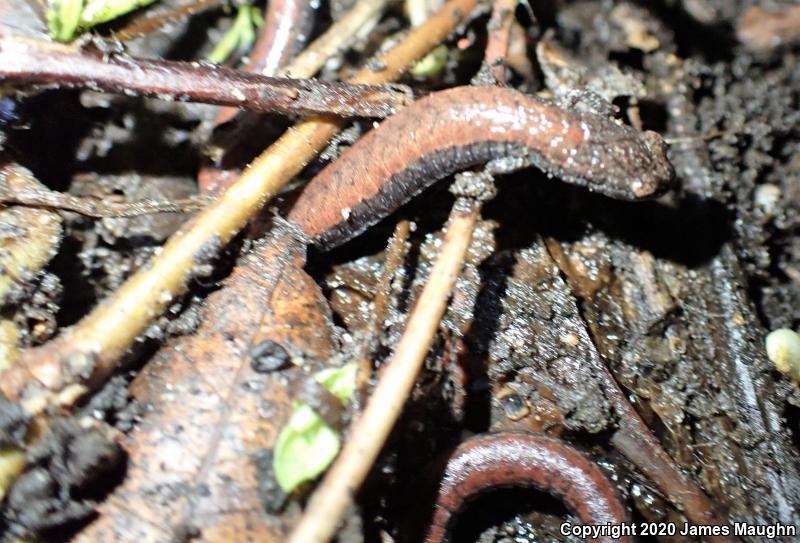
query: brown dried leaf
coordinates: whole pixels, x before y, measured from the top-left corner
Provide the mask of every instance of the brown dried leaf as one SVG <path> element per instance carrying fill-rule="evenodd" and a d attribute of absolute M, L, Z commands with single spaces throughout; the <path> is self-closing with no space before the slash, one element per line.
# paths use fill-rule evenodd
<path fill-rule="evenodd" d="M 302 271 L 305 249 L 287 235 L 277 235 L 248 255 L 232 274 L 224 288 L 209 297 L 198 332 L 161 350 L 131 385 L 133 394 L 147 409 L 144 419 L 124 445 L 131 456 L 125 482 L 100 506 L 100 517 L 75 539 L 79 542 L 114 542 L 161 543 L 182 541 L 190 535 L 195 542 L 247 541 L 282 542 L 293 520 L 266 514 L 259 495 L 259 474 L 254 460 L 259 453 L 272 447 L 278 432 L 290 413 L 291 399 L 280 372 L 258 373 L 252 368 L 248 350 L 268 338 L 282 345 L 291 354 L 323 361 L 333 352 L 330 314 L 318 285 Z"/>
<path fill-rule="evenodd" d="M 23 206 L 8 206 L 0 205 L 0 305 L 4 305 L 19 298 L 26 287 L 31 284 L 44 267 L 56 253 L 62 237 L 61 217 L 53 211 Z M 27 169 L 14 163 L 7 163 L 0 165 L 0 200 L 8 191 L 25 190 L 35 191 L 46 189 Z"/>

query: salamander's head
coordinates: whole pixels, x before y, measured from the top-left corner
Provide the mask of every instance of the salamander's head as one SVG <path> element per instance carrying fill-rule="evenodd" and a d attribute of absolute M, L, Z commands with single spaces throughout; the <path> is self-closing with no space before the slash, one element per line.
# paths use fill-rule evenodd
<path fill-rule="evenodd" d="M 621 124 L 610 119 L 584 115 L 581 121 L 590 128 L 579 143 L 574 146 L 563 170 L 572 176 L 571 181 L 613 198 L 633 201 L 660 196 L 672 186 L 674 171 L 667 157 L 667 145 L 658 133 L 648 131 L 642 132 L 630 126 Z"/>

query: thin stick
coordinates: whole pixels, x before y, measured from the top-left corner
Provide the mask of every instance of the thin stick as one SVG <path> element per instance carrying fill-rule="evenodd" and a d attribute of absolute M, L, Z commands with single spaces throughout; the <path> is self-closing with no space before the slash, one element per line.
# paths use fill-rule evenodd
<path fill-rule="evenodd" d="M 350 9 L 346 15 L 313 42 L 289 64 L 278 71 L 276 75 L 284 77 L 301 78 L 309 78 L 315 75 L 331 56 L 346 49 L 355 35 L 367 22 L 376 17 L 389 5 L 398 0 L 361 0 Z"/>
<path fill-rule="evenodd" d="M 407 242 L 410 232 L 410 220 L 401 220 L 397 224 L 385 252 L 386 256 L 380 278 L 375 288 L 376 294 L 373 301 L 370 321 L 356 356 L 359 367 L 357 390 L 365 392 L 371 376 L 372 363 L 371 354 L 377 346 L 389 303 L 392 282 L 407 253 Z"/>
<path fill-rule="evenodd" d="M 115 38 L 121 41 L 126 41 L 140 37 L 159 29 L 170 23 L 176 23 L 185 18 L 203 11 L 221 7 L 227 4 L 226 0 L 194 0 L 188 3 L 168 8 L 158 7 L 149 10 L 126 25 L 113 34 Z"/>
<path fill-rule="evenodd" d="M 512 36 L 511 32 L 515 19 L 515 10 L 519 0 L 495 0 L 491 17 L 488 26 L 489 32 L 485 54 L 485 60 L 499 85 L 506 84 L 508 77 L 508 69 L 506 65 L 506 61 Z"/>
<path fill-rule="evenodd" d="M 731 526 L 726 518 L 716 510 L 715 506 L 698 485 L 691 480 L 675 463 L 641 419 L 630 404 L 625 400 L 630 409 L 626 408 L 618 413 L 620 417 L 620 429 L 611 436 L 611 444 L 620 452 L 660 489 L 675 507 L 684 514 L 691 523 L 698 525 Z M 740 539 L 732 535 L 717 535 L 704 538 L 710 543 L 740 543 Z M 613 403 L 618 403 L 612 398 Z"/>
<path fill-rule="evenodd" d="M 238 233 L 255 214 L 323 148 L 342 126 L 342 120 L 319 118 L 297 124 L 257 158 L 234 185 L 174 234 L 150 264 L 133 275 L 109 298 L 76 325 L 45 345 L 28 350 L 21 356 L 20 363 L 0 375 L 0 388 L 10 400 L 18 399 L 33 379 L 48 390 L 57 391 L 74 382 L 83 382 L 92 387 L 101 384 L 116 367 L 118 360 L 148 325 L 170 305 L 175 297 L 185 292 L 195 266 Z M 478 0 L 450 0 L 428 23 L 411 31 L 405 39 L 370 65 L 382 66 L 383 70 L 363 69 L 351 79 L 352 83 L 372 84 L 394 80 L 414 62 L 423 56 L 472 15 Z"/>
<path fill-rule="evenodd" d="M 683 471 L 668 454 L 629 400 L 626 394 L 606 364 L 598 363 L 594 368 L 602 378 L 601 383 L 605 397 L 609 400 L 618 419 L 618 430 L 611 436 L 611 444 L 657 486 L 678 510 L 683 512 L 690 522 L 700 525 L 730 525 L 724 515 L 719 512 L 697 483 Z M 548 249 L 555 262 L 562 263 L 567 256 L 559 243 L 551 240 L 547 244 Z M 733 536 L 709 536 L 707 540 L 717 543 L 735 543 L 740 540 Z M 574 287 L 574 276 L 570 273 L 566 273 L 567 281 Z"/>
<path fill-rule="evenodd" d="M 410 393 L 437 331 L 455 281 L 462 267 L 479 211 L 477 202 L 466 206 L 455 206 L 448 223 L 445 239 L 427 282 L 419 296 L 392 357 L 382 374 L 364 411 L 354 423 L 350 435 L 337 459 L 310 500 L 304 515 L 289 537 L 288 543 L 325 543 L 335 534 L 340 519 L 351 503 L 354 495 L 365 479 L 399 416 Z"/>
<path fill-rule="evenodd" d="M 275 74 L 280 77 L 309 78 L 315 75 L 322 67 L 329 57 L 346 48 L 355 34 L 371 19 L 378 16 L 388 4 L 396 0 L 360 0 L 346 15 L 315 40 L 301 53 L 286 66 Z M 198 176 L 198 185 L 201 192 L 220 192 L 235 181 L 233 176 L 207 163 L 200 170 Z M 230 121 L 234 116 L 236 111 L 231 108 L 223 108 L 217 115 L 214 121 L 215 126 Z M 232 137 L 227 141 L 238 141 L 239 137 Z M 222 156 L 230 149 L 222 149 Z M 236 129 L 241 132 L 242 124 Z"/>
<path fill-rule="evenodd" d="M 195 211 L 204 207 L 210 203 L 211 199 L 200 197 L 172 200 L 143 200 L 131 202 L 117 202 L 102 198 L 80 197 L 47 189 L 43 187 L 31 188 L 30 185 L 15 181 L 17 173 L 12 172 L 4 179 L 0 177 L 0 204 L 10 204 L 75 212 L 86 216 L 99 218 L 114 217 L 132 217 L 163 212 L 176 213 Z"/>
<path fill-rule="evenodd" d="M 129 95 L 149 96 L 164 100 L 187 101 L 232 106 L 266 112 L 305 114 L 330 114 L 345 116 L 386 117 L 413 100 L 411 90 L 403 86 L 354 85 L 346 83 L 269 77 L 210 64 L 134 58 L 123 54 L 101 54 L 97 51 L 85 52 L 70 46 L 10 35 L 0 35 L 0 81 L 27 85 L 42 84 L 71 88 L 86 88 Z"/>

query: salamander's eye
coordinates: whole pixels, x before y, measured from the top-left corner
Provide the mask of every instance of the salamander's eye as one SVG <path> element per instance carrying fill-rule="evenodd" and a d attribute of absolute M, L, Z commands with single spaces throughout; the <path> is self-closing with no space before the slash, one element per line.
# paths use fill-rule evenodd
<path fill-rule="evenodd" d="M 498 398 L 506 416 L 509 420 L 517 421 L 522 419 L 530 414 L 530 409 L 524 398 L 516 392 L 509 389 L 505 389 L 498 394 Z"/>

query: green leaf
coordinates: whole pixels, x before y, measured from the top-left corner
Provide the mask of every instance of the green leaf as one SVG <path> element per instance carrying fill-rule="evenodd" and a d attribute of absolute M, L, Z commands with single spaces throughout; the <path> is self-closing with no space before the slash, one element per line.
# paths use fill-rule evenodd
<path fill-rule="evenodd" d="M 303 482 L 316 478 L 327 468 L 339 452 L 341 441 L 339 434 L 326 425 L 322 419 L 305 403 L 295 402 L 293 412 L 286 426 L 282 429 L 275 446 L 274 455 L 274 469 L 277 481 L 285 492 L 290 492 Z"/>
<path fill-rule="evenodd" d="M 293 405 L 293 411 L 287 423 L 281 431 L 275 444 L 273 466 L 277 481 L 285 492 L 290 492 L 303 482 L 316 478 L 327 468 L 337 455 L 341 446 L 341 437 L 339 433 L 327 426 L 321 417 L 313 411 L 309 405 L 296 400 Z M 358 365 L 353 362 L 338 368 L 328 368 L 313 375 L 318 382 L 343 402 L 348 402 L 355 392 Z"/>
<path fill-rule="evenodd" d="M 47 14 L 47 22 L 51 37 L 56 40 L 61 41 L 70 41 L 74 36 L 78 28 L 83 7 L 83 0 L 53 0 L 50 4 Z"/>
<path fill-rule="evenodd" d="M 358 366 L 354 361 L 338 368 L 330 368 L 319 371 L 315 375 L 315 380 L 327 389 L 344 403 L 347 403 L 353 395 L 355 391 Z"/>
<path fill-rule="evenodd" d="M 440 45 L 432 50 L 429 54 L 424 57 L 413 66 L 410 71 L 412 75 L 418 78 L 425 78 L 433 76 L 446 66 L 448 58 L 448 50 L 446 46 Z"/>
<path fill-rule="evenodd" d="M 223 62 L 229 58 L 236 50 L 246 50 L 250 48 L 255 41 L 256 37 L 255 29 L 263 25 L 263 20 L 258 9 L 249 5 L 240 7 L 235 20 L 231 27 L 217 44 L 211 54 L 208 56 L 208 60 L 219 63 Z"/>
<path fill-rule="evenodd" d="M 51 0 L 47 12 L 47 21 L 51 36 L 56 40 L 66 42 L 72 40 L 78 32 L 109 21 L 134 10 L 154 2 L 156 0 L 86 0 Z"/>

